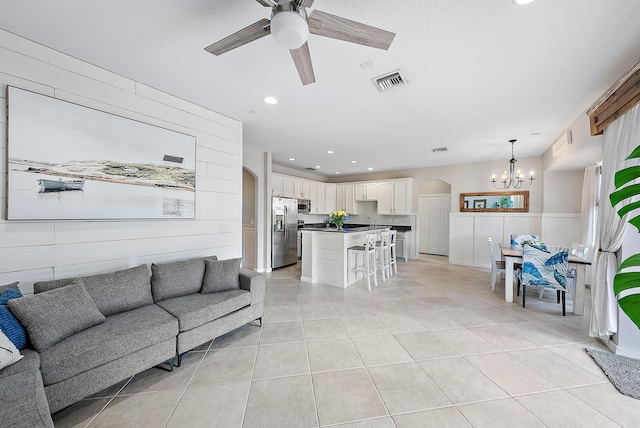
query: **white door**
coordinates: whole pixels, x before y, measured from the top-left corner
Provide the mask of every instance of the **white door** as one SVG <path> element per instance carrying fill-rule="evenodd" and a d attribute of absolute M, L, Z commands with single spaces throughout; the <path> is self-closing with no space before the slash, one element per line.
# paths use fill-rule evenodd
<path fill-rule="evenodd" d="M 420 243 L 419 252 L 424 253 L 442 255 L 448 255 L 449 251 L 449 224 L 450 202 L 450 195 L 434 195 L 432 196 L 420 196 L 419 201 L 420 229 Z"/>

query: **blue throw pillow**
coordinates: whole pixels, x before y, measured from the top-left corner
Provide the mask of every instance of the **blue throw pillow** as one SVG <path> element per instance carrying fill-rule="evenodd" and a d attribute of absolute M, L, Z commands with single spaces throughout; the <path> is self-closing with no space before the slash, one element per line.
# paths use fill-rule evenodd
<path fill-rule="evenodd" d="M 26 333 L 23 327 L 18 320 L 8 308 L 7 303 L 10 299 L 23 297 L 19 290 L 11 289 L 0 295 L 0 328 L 2 331 L 16 347 L 20 350 L 24 349 L 26 347 L 27 339 Z"/>

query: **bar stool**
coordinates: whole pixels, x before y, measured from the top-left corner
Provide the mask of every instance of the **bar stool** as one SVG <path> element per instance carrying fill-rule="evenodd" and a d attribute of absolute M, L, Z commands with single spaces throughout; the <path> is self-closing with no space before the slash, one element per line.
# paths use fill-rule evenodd
<path fill-rule="evenodd" d="M 388 231 L 384 231 L 380 233 L 380 241 L 376 242 L 376 258 L 379 263 L 378 267 L 379 267 L 382 272 L 382 279 L 384 283 L 386 281 L 385 277 L 391 277 L 391 272 L 389 260 L 390 256 L 390 246 L 389 248 L 390 232 Z"/>
<path fill-rule="evenodd" d="M 389 258 L 390 272 L 393 276 L 395 269 L 395 274 L 397 274 L 396 251 L 396 240 L 397 230 L 390 230 L 389 249 Z"/>
<path fill-rule="evenodd" d="M 365 245 L 349 247 L 347 252 L 348 254 L 348 269 L 350 273 L 351 271 L 358 272 L 363 272 L 366 277 L 368 290 L 371 291 L 370 277 L 374 276 L 374 284 L 377 288 L 377 275 L 375 243 L 377 238 L 375 234 L 367 234 L 365 237 Z M 363 256 L 363 264 L 359 266 L 358 259 L 359 254 Z M 350 265 L 353 258 L 355 266 Z"/>

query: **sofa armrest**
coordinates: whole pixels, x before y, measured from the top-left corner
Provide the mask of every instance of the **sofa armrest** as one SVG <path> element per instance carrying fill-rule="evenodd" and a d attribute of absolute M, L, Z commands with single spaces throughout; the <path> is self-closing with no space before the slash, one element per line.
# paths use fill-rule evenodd
<path fill-rule="evenodd" d="M 251 292 L 251 305 L 256 305 L 264 302 L 266 287 L 266 278 L 263 274 L 243 268 L 240 268 L 240 288 Z"/>
<path fill-rule="evenodd" d="M 29 369 L 11 374 L 0 379 L 0 424 L 5 427 L 55 428 L 51 418 L 48 404 L 40 371 L 34 368 Z"/>

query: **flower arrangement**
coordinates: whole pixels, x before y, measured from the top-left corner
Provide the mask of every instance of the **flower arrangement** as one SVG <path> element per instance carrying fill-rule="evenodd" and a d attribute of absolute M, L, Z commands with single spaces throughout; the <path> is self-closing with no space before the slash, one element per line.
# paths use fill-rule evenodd
<path fill-rule="evenodd" d="M 329 218 L 329 222 L 335 224 L 338 230 L 342 230 L 344 223 L 348 220 L 350 216 L 349 215 L 346 211 L 341 210 L 337 210 L 330 213 Z"/>

